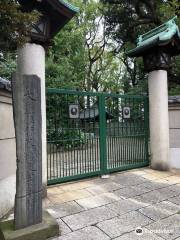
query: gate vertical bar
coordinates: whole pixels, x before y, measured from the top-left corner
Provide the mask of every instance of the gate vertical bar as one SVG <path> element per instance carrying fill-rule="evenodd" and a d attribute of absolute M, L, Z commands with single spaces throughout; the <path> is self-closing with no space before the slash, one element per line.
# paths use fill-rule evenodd
<path fill-rule="evenodd" d="M 100 166 L 101 174 L 105 174 L 107 171 L 107 155 L 106 150 L 107 152 L 106 135 L 106 121 L 105 104 L 105 96 L 102 94 L 103 95 L 99 96 L 99 115 L 100 133 Z"/>
<path fill-rule="evenodd" d="M 149 105 L 148 98 L 144 98 L 144 116 L 145 132 L 145 148 L 146 154 L 146 158 L 145 162 L 146 160 L 149 164 L 149 150 L 148 146 L 149 138 L 149 124 L 148 119 L 149 121 L 148 115 L 149 111 L 148 110 Z"/>

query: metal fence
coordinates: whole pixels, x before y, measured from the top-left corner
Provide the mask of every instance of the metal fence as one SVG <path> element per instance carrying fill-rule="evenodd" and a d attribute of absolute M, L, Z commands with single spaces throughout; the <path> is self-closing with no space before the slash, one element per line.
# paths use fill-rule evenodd
<path fill-rule="evenodd" d="M 148 154 L 148 110 L 147 112 L 148 101 L 147 97 L 141 96 L 133 96 L 114 94 L 85 92 L 55 89 L 47 89 L 47 138 L 48 184 L 58 183 L 90 176 L 106 174 L 110 172 L 145 166 L 149 165 Z"/>

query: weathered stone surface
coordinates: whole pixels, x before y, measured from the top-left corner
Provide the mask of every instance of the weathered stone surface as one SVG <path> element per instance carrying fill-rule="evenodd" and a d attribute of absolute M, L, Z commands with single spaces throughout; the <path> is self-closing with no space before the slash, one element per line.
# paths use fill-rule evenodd
<path fill-rule="evenodd" d="M 127 173 L 119 174 L 119 175 L 115 177 L 114 182 L 115 182 L 122 185 L 127 186 L 134 186 L 142 183 L 147 181 L 147 179 L 142 176 L 138 176 L 134 174 L 136 173 L 132 173 L 128 172 Z"/>
<path fill-rule="evenodd" d="M 120 197 L 123 198 L 128 198 L 140 195 L 149 191 L 150 190 L 145 187 L 134 186 L 130 186 L 128 187 L 127 187 L 120 189 L 116 191 L 114 191 L 114 195 L 115 194 Z"/>
<path fill-rule="evenodd" d="M 143 183 L 138 186 L 141 187 L 145 187 L 150 190 L 154 190 L 166 187 L 170 186 L 167 184 L 169 183 L 161 182 L 150 181 Z"/>
<path fill-rule="evenodd" d="M 162 189 L 159 189 L 145 193 L 139 196 L 135 197 L 136 200 L 139 201 L 149 204 L 154 204 L 160 202 L 164 200 L 166 200 L 175 195 L 176 195 L 175 191 L 171 191 L 165 188 L 160 188 Z"/>
<path fill-rule="evenodd" d="M 178 204 L 176 205 L 180 205 L 180 195 L 178 196 L 167 199 L 173 203 Z"/>
<path fill-rule="evenodd" d="M 151 224 L 147 226 L 148 229 L 154 232 L 157 232 L 158 235 L 165 239 L 170 240 L 175 239 L 180 236 L 180 216 L 179 214 L 175 214 L 175 215 L 169 217 L 158 221 Z"/>
<path fill-rule="evenodd" d="M 110 175 L 110 181 L 103 183 L 101 179 L 98 178 L 88 179 L 88 185 L 83 185 L 81 180 L 72 186 L 75 189 L 83 188 L 83 191 L 90 192 L 93 194 L 88 196 L 78 192 L 71 189 L 72 184 L 67 183 L 57 187 L 53 187 L 50 192 L 50 197 L 53 202 L 53 196 L 56 197 L 56 202 L 60 201 L 66 201 L 67 204 L 56 204 L 56 206 L 48 206 L 48 208 L 56 211 L 57 216 L 67 215 L 60 220 L 60 228 L 64 236 L 52 240 L 76 240 L 87 239 L 92 236 L 92 240 L 97 239 L 94 235 L 90 233 L 84 236 L 79 233 L 89 226 L 103 227 L 102 232 L 113 240 L 137 240 L 141 239 L 154 240 L 163 240 L 162 236 L 159 237 L 158 228 L 146 229 L 148 227 L 158 219 L 158 223 L 167 218 L 169 214 L 175 214 L 180 216 L 180 214 L 176 214 L 179 208 L 180 201 L 179 190 L 179 184 L 174 184 L 174 178 L 168 182 L 161 177 L 166 177 L 168 173 L 161 175 L 161 172 L 155 171 L 151 169 L 144 169 L 148 173 L 143 174 L 144 178 L 147 175 L 151 179 L 132 187 L 133 186 L 124 185 L 117 189 L 116 191 L 117 183 L 113 182 L 118 179 L 120 175 L 129 176 L 129 172 L 121 174 L 114 174 Z M 72 204 L 72 202 L 68 202 L 71 198 L 73 192 L 73 198 L 77 201 L 89 205 L 97 205 L 106 203 L 106 199 L 100 199 L 104 196 L 108 196 L 103 191 L 107 191 L 111 194 L 124 193 L 127 197 L 130 193 L 132 197 L 115 201 L 104 206 L 88 210 L 82 208 L 80 212 L 76 214 L 76 209 L 78 212 L 78 204 Z M 143 235 L 137 236 L 139 235 L 134 234 L 135 229 L 141 225 L 143 230 Z M 152 180 L 154 173 L 160 174 L 161 179 Z M 146 209 L 147 205 L 150 212 L 145 216 L 147 212 L 140 213 L 141 209 Z M 138 196 L 135 195 L 147 190 L 148 192 Z M 76 231 L 73 233 L 67 233 L 70 227 L 72 231 Z M 151 210 L 152 207 L 156 207 L 157 211 Z M 177 181 L 178 175 L 174 175 Z M 141 182 L 142 178 L 136 182 Z M 115 183 L 112 187 L 110 187 L 112 183 Z M 137 177 L 142 175 L 140 171 L 140 173 Z M 66 197 L 64 199 L 63 197 L 65 193 Z M 170 202 L 176 202 L 176 205 Z M 175 236 L 175 240 L 177 238 L 178 234 Z M 60 192 L 57 188 L 61 188 Z M 132 193 L 134 189 L 136 193 Z M 164 228 L 168 230 L 168 226 Z M 96 201 L 91 202 L 92 199 Z M 173 222 L 176 224 L 177 220 Z M 115 189 L 111 191 L 114 187 Z"/>
<path fill-rule="evenodd" d="M 48 197 L 50 201 L 54 204 L 58 204 L 71 201 L 80 199 L 85 198 L 92 196 L 89 192 L 84 189 L 82 189 L 78 190 L 70 191 L 55 195 L 51 195 Z"/>
<path fill-rule="evenodd" d="M 124 187 L 124 186 L 117 183 L 111 182 L 109 182 L 105 184 L 101 184 L 97 186 L 88 187 L 87 190 L 94 195 L 100 194 L 108 192 L 111 192 L 119 189 Z"/>
<path fill-rule="evenodd" d="M 70 215 L 80 212 L 83 210 L 85 210 L 74 201 L 72 201 L 70 202 L 64 203 L 52 206 L 47 209 L 50 214 L 56 218 L 64 217 Z"/>
<path fill-rule="evenodd" d="M 92 225 L 93 225 L 101 221 L 115 217 L 117 214 L 109 209 L 109 208 L 102 206 L 104 207 L 100 207 L 93 209 L 89 210 L 79 213 L 69 216 L 63 218 L 63 220 L 73 231 L 76 230 Z"/>
<path fill-rule="evenodd" d="M 113 193 L 104 193 L 102 194 L 97 196 L 93 196 L 88 198 L 85 198 L 78 200 L 75 201 L 84 208 L 87 209 L 89 209 L 102 206 L 112 202 L 120 200 L 120 197 L 119 197 Z"/>
<path fill-rule="evenodd" d="M 142 213 L 146 216 L 150 218 L 155 221 L 157 221 L 163 218 L 167 217 L 176 213 L 180 210 L 180 206 L 179 206 L 168 201 L 164 201 L 159 203 L 158 203 L 154 205 L 143 208 L 139 210 Z"/>
<path fill-rule="evenodd" d="M 174 196 L 175 195 L 180 195 L 180 184 L 174 184 L 176 185 L 171 185 L 166 188 L 166 189 L 170 189 L 168 190 L 175 192 Z"/>
<path fill-rule="evenodd" d="M 128 233 L 114 239 L 112 240 L 164 240 L 164 239 L 149 231 L 147 230 L 149 229 L 143 228 L 142 227 L 143 232 L 142 235 L 137 235 L 135 232 L 135 231 Z"/>
<path fill-rule="evenodd" d="M 43 215 L 42 222 L 38 224 L 27 227 L 22 229 L 16 230 L 14 230 L 14 221 L 12 220 L 6 221 L 1 223 L 0 226 L 0 239 L 3 240 L 45 240 L 51 237 L 58 236 L 59 234 L 59 227 L 57 222 L 46 212 L 44 212 Z"/>
<path fill-rule="evenodd" d="M 153 221 L 143 215 L 135 211 L 132 211 L 132 212 L 125 214 L 119 217 L 114 218 L 97 224 L 98 228 L 99 228 L 105 232 L 106 234 L 112 238 L 118 237 L 119 236 L 123 234 L 134 230 L 138 227 L 141 226 L 145 226 Z"/>
<path fill-rule="evenodd" d="M 118 201 L 107 205 L 107 207 L 115 212 L 119 215 L 135 210 L 139 209 L 145 206 L 143 205 L 145 204 L 136 201 L 132 199 L 128 199 L 124 200 L 120 200 Z"/>
<path fill-rule="evenodd" d="M 59 226 L 59 231 L 62 237 L 63 234 L 64 235 L 65 235 L 72 232 L 70 228 L 60 219 L 60 218 L 56 220 Z"/>
<path fill-rule="evenodd" d="M 15 228 L 18 229 L 42 222 L 42 136 L 41 131 L 42 127 L 41 110 L 41 95 L 40 80 L 37 76 L 31 75 L 16 75 L 13 79 L 13 105 L 15 125 L 16 140 L 17 158 L 16 190 L 15 205 Z"/>
<path fill-rule="evenodd" d="M 88 227 L 71 233 L 60 237 L 55 239 L 52 240 L 109 240 L 110 238 L 105 234 L 97 228 L 93 226 L 89 227 Z"/>

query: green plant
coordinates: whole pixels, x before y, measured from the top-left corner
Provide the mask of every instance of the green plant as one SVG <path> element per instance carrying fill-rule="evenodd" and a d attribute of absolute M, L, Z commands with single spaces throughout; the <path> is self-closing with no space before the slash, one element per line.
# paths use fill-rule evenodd
<path fill-rule="evenodd" d="M 47 134 L 48 141 L 52 141 L 58 148 L 61 147 L 62 147 L 67 150 L 69 150 L 73 148 L 79 147 L 83 144 L 85 144 L 86 140 L 86 136 L 84 132 L 82 130 L 78 129 L 68 129 L 61 128 L 57 129 L 52 129 L 48 131 L 48 136 Z"/>
<path fill-rule="evenodd" d="M 180 86 L 178 85 L 174 87 L 169 90 L 169 95 L 173 96 L 176 95 L 180 95 Z"/>

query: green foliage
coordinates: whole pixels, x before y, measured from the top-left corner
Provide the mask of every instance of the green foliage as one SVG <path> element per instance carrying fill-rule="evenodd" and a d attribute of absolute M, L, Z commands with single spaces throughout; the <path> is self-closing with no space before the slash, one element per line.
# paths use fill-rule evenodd
<path fill-rule="evenodd" d="M 177 86 L 173 87 L 169 90 L 169 95 L 171 96 L 180 95 L 180 85 L 175 85 Z"/>
<path fill-rule="evenodd" d="M 85 66 L 84 55 L 84 42 L 83 44 L 84 39 L 82 31 L 76 27 L 76 20 L 74 19 L 64 27 L 64 29 L 54 38 L 53 45 L 49 52 L 46 63 L 46 73 L 47 85 L 48 87 L 67 88 L 81 88 L 82 81 L 83 83 L 85 71 L 84 73 Z"/>
<path fill-rule="evenodd" d="M 34 11 L 30 13 L 26 13 L 22 12 L 19 4 L 18 1 L 14 0 L 0 0 L 0 24 L 1 28 L 0 41 L 0 76 L 6 78 L 10 80 L 12 74 L 15 70 L 16 66 L 16 50 L 18 46 L 20 46 L 29 40 L 29 35 L 31 28 L 32 24 L 36 22 L 39 18 L 39 14 L 35 11 Z"/>
<path fill-rule="evenodd" d="M 18 1 L 14 0 L 0 0 L 0 24 L 1 28 L 0 41 L 0 49 L 1 51 L 12 50 L 16 49 L 17 45 L 21 45 L 25 42 L 27 41 L 32 24 L 33 23 L 37 21 L 39 14 L 35 11 L 31 13 L 25 13 L 21 11 Z"/>
<path fill-rule="evenodd" d="M 52 87 L 84 90 L 89 91 L 118 91 L 121 87 L 121 82 L 119 78 L 121 71 L 121 60 L 113 55 L 107 39 L 105 38 L 103 30 L 104 23 L 100 9 L 102 7 L 101 4 L 93 0 L 89 0 L 84 3 L 80 0 L 74 0 L 73 3 L 80 8 L 80 12 L 73 20 L 69 22 L 55 38 L 53 42 L 53 46 L 50 49 L 46 63 L 46 83 L 47 87 Z"/>
<path fill-rule="evenodd" d="M 130 92 L 141 93 L 146 89 L 147 91 L 147 84 L 142 84 L 143 79 L 146 77 L 143 70 L 142 65 L 142 61 L 138 59 L 130 59 L 124 54 L 128 49 L 132 49 L 136 45 L 136 40 L 139 34 L 142 34 L 159 25 L 171 18 L 175 15 L 180 16 L 180 2 L 177 0 L 150 0 L 138 0 L 134 1 L 120 0 L 101 0 L 104 4 L 103 12 L 105 16 L 106 22 L 106 32 L 111 35 L 112 39 L 116 42 L 116 49 L 114 50 L 115 54 L 117 53 L 121 53 L 123 63 L 125 67 L 124 76 L 124 91 L 128 93 Z M 175 57 L 173 66 L 169 74 L 169 88 L 173 87 L 172 88 L 180 82 L 180 73 L 179 69 L 180 59 L 176 58 Z M 177 23 L 180 23 L 179 17 Z"/>
<path fill-rule="evenodd" d="M 53 142 L 58 148 L 63 147 L 63 149 L 69 150 L 72 149 L 79 147 L 86 142 L 86 138 L 85 134 L 82 130 L 78 129 L 52 129 L 48 131 L 48 136 L 47 134 L 48 141 L 54 140 L 53 141 Z"/>
<path fill-rule="evenodd" d="M 16 58 L 14 54 L 10 53 L 5 53 L 7 54 L 3 54 L 0 59 L 0 77 L 10 80 L 13 72 L 15 72 L 16 66 Z"/>
<path fill-rule="evenodd" d="M 180 16 L 180 4 L 179 0 L 170 0 L 165 2 L 159 6 L 159 10 L 161 17 L 162 21 L 167 21 L 167 19 L 173 18 L 171 17 L 175 15 Z M 177 22 L 179 24 L 180 24 L 180 20 L 178 17 Z"/>

